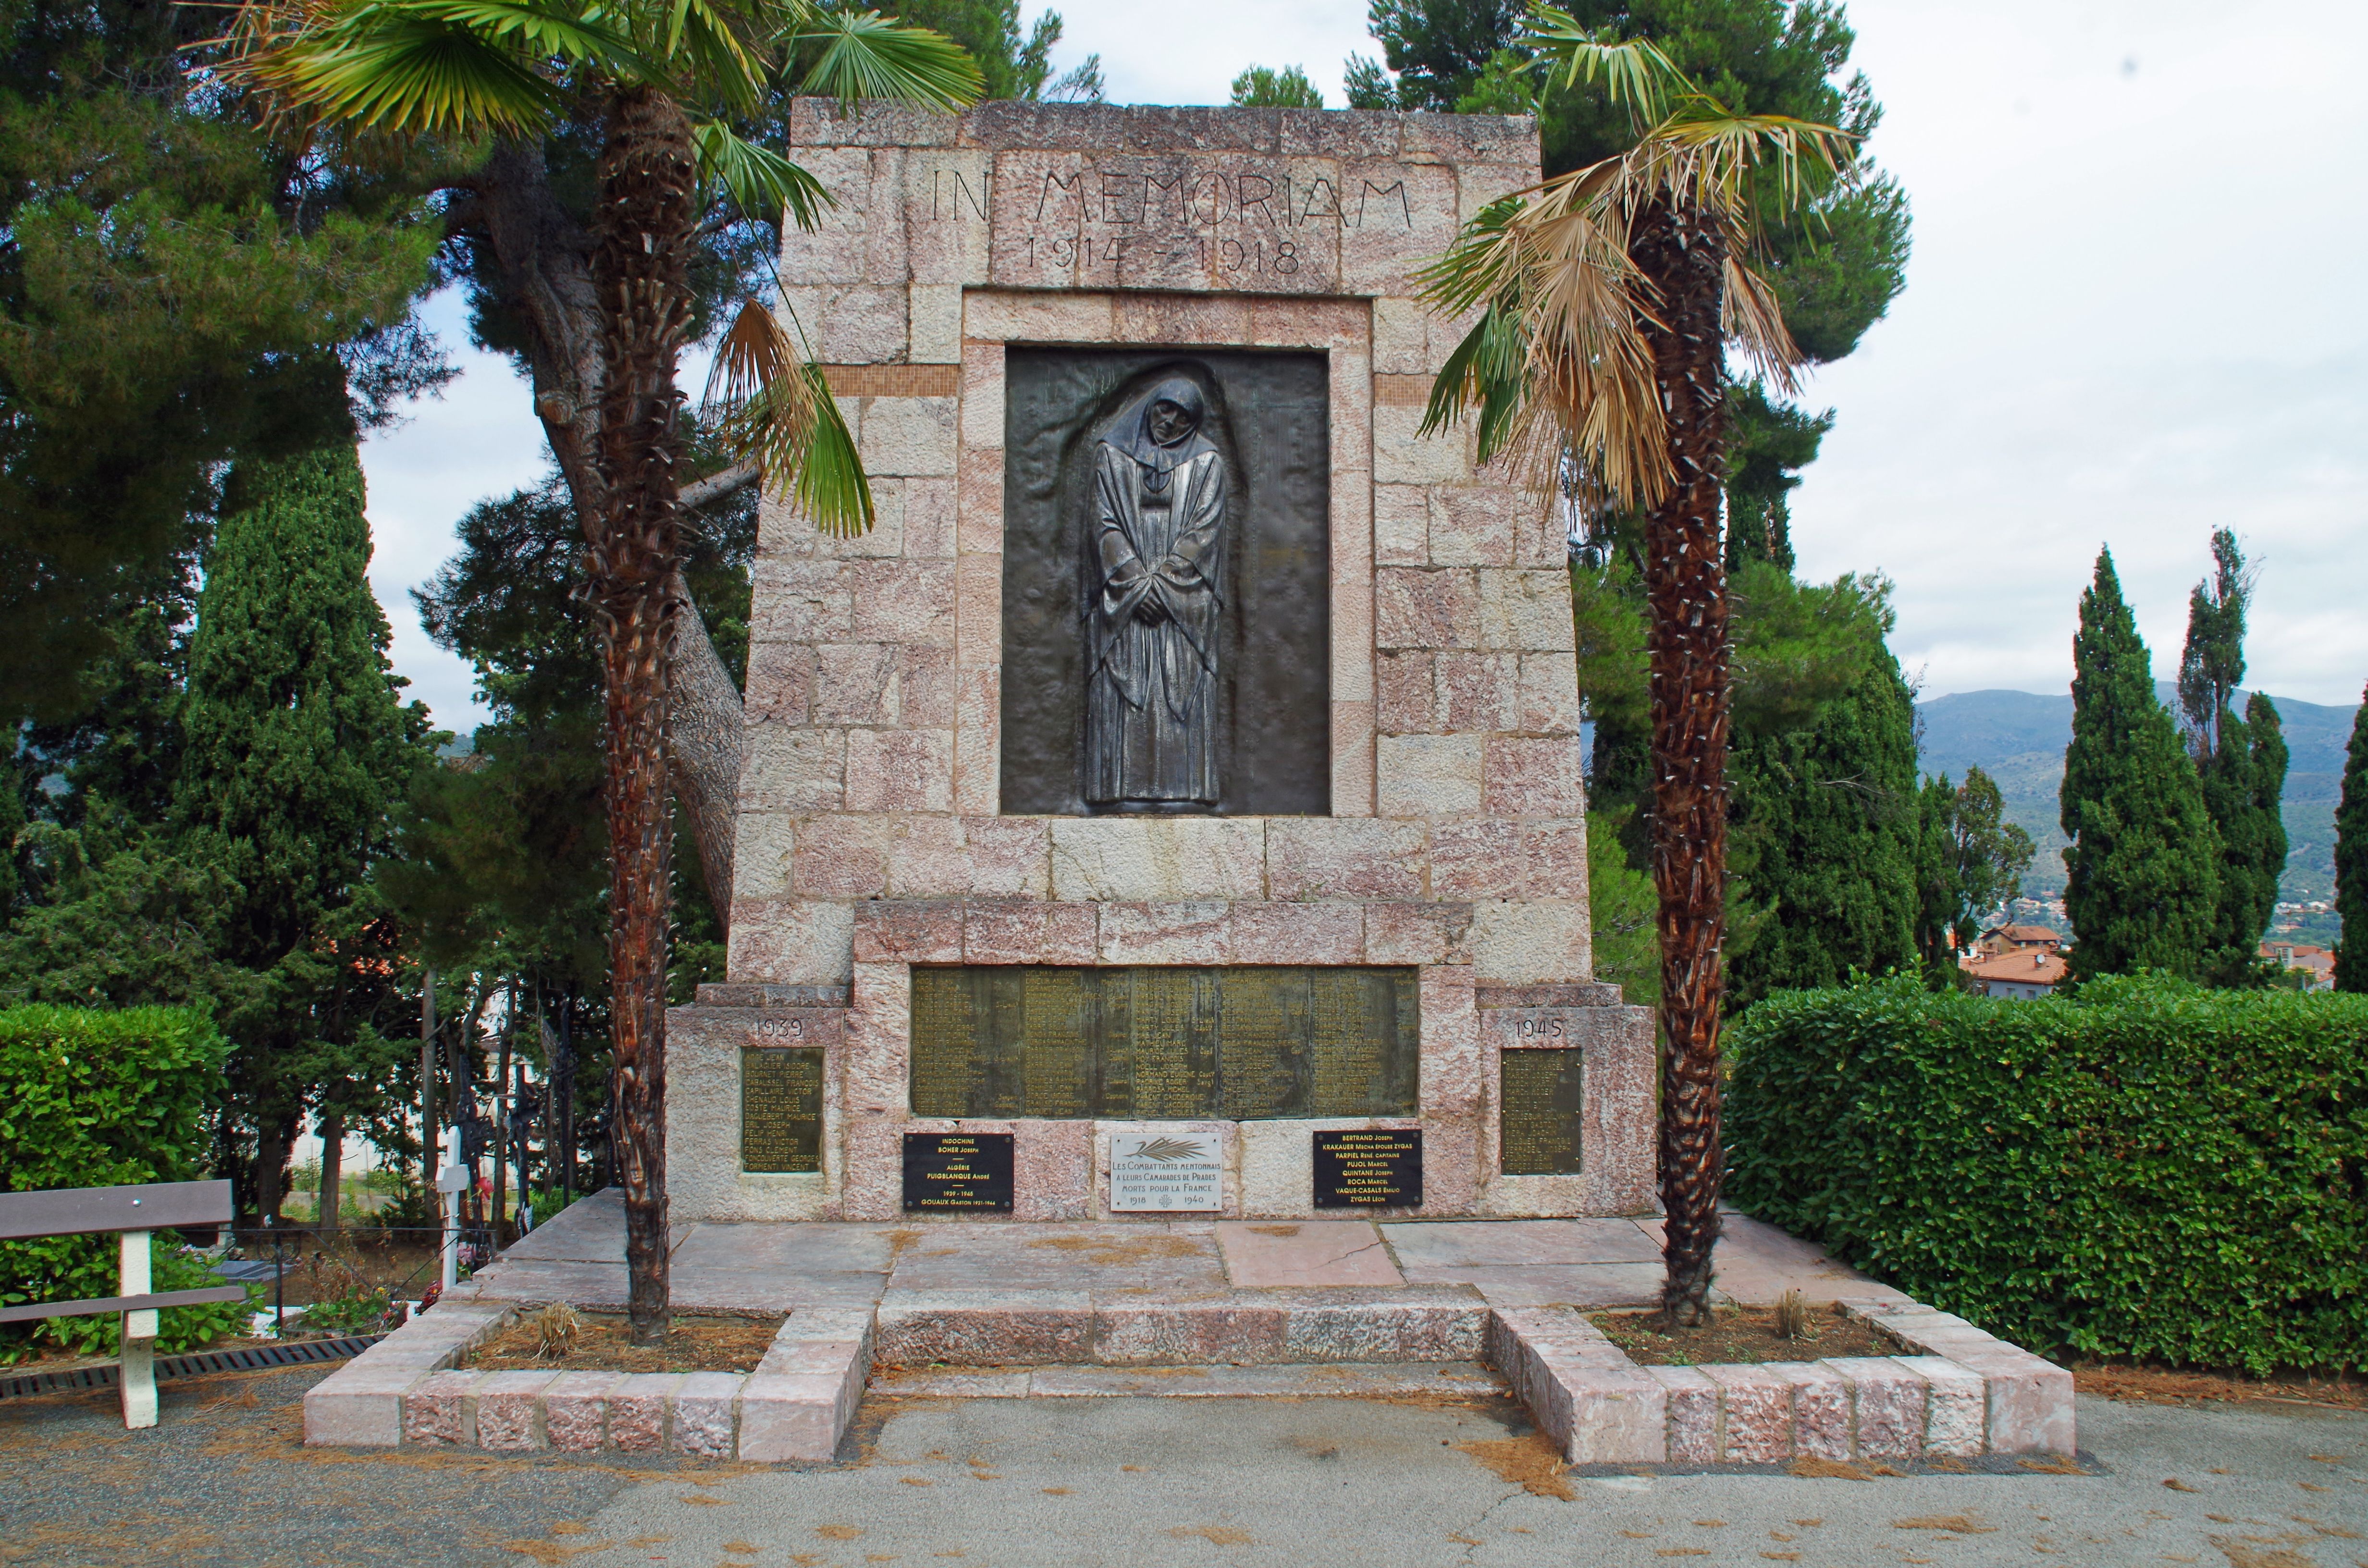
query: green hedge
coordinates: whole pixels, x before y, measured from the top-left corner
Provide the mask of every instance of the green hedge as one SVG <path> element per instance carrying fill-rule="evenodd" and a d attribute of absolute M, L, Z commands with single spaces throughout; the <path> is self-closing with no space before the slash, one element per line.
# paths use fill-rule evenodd
<path fill-rule="evenodd" d="M 197 1179 L 204 1175 L 208 1113 L 220 1103 L 225 1044 L 204 1015 L 186 1009 L 145 1008 L 104 1011 L 29 1006 L 0 1010 L 0 1188 L 15 1191 Z M 0 1242 L 0 1298 L 11 1301 L 101 1298 L 118 1293 L 120 1244 L 107 1235 Z M 108 1353 L 117 1342 L 116 1318 L 56 1318 L 0 1329 L 0 1363 L 20 1358 L 37 1335 L 85 1353 Z M 161 1315 L 158 1348 L 169 1352 L 201 1345 L 222 1332 L 245 1327 L 246 1310 L 236 1302 L 165 1310 Z M 164 1290 L 218 1283 L 167 1234 L 154 1247 L 154 1289 Z"/>
<path fill-rule="evenodd" d="M 1929 992 L 1910 979 L 1774 995 L 1748 1009 L 1729 1033 L 1733 1069 L 1726 1117 L 1730 1194 L 1738 1205 L 1932 1302 L 2033 1347 L 2267 1371 L 2282 1367 L 2368 1369 L 2368 995 L 2217 991 L 2153 977 L 2092 982 L 2073 996 L 2020 1003 Z"/>

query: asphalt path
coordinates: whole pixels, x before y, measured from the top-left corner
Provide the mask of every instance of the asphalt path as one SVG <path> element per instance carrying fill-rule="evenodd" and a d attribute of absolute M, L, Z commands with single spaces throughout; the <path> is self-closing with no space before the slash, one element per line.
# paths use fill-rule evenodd
<path fill-rule="evenodd" d="M 1855 1480 L 1777 1472 L 1556 1474 L 1516 1408 L 1504 1403 L 1161 1399 L 871 1401 L 837 1465 L 806 1468 L 303 1449 L 298 1398 L 324 1369 L 165 1383 L 161 1427 L 126 1434 L 107 1394 L 0 1402 L 0 1564 L 689 1564 L 700 1568 L 954 1562 L 972 1568 L 1230 1564 L 1341 1565 L 1805 1564 L 2195 1563 L 2233 1568 L 2368 1568 L 2368 1417 L 2300 1405 L 2168 1406 L 2082 1399 L 2079 1473 L 1995 1461 L 1978 1471 Z"/>

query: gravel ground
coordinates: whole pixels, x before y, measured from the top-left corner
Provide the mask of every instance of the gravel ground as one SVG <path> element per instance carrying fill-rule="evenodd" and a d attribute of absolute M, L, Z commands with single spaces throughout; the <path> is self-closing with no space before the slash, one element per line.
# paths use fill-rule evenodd
<path fill-rule="evenodd" d="M 1498 1402 L 1050 1400 L 872 1401 L 837 1466 L 803 1469 L 302 1449 L 298 1399 L 322 1369 L 165 1383 L 162 1426 L 126 1434 L 109 1394 L 0 1402 L 0 1564 L 667 1564 L 742 1568 L 962 1561 L 964 1568 L 1140 1564 L 1569 1565 L 1934 1563 L 1954 1568 L 2056 1557 L 2079 1564 L 2194 1563 L 2230 1568 L 2368 1568 L 2368 1416 L 2286 1404 L 2177 1406 L 2081 1400 L 2084 1473 L 2060 1474 L 2005 1462 L 1986 1472 L 1849 1481 L 1772 1472 L 1555 1474 L 1516 1409 Z"/>

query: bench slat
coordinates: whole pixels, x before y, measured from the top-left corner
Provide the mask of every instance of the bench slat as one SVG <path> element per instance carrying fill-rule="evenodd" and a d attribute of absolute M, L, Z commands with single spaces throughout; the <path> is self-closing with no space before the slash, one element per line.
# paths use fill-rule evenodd
<path fill-rule="evenodd" d="M 0 1240 L 222 1224 L 233 1220 L 232 1184 L 226 1180 L 0 1193 Z"/>
<path fill-rule="evenodd" d="M 215 1302 L 245 1301 L 246 1290 L 237 1286 L 220 1286 L 133 1296 L 41 1303 L 30 1303 L 0 1308 L 0 1323 L 31 1321 L 62 1316 L 95 1315 Z"/>

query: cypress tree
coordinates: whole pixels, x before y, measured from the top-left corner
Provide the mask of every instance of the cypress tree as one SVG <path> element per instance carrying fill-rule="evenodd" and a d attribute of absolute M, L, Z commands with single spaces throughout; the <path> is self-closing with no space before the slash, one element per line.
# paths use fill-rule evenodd
<path fill-rule="evenodd" d="M 358 450 L 348 442 L 286 457 L 244 460 L 232 474 L 225 513 L 211 551 L 191 646 L 176 812 L 189 845 L 238 885 L 222 924 L 227 958 L 266 978 L 256 996 L 222 1019 L 235 1046 L 230 1066 L 233 1118 L 251 1130 L 256 1148 L 249 1198 L 264 1214 L 276 1213 L 289 1146 L 306 1104 L 347 1094 L 350 1080 L 380 1076 L 402 1048 L 381 1046 L 357 1010 L 389 938 L 366 877 L 391 840 L 390 812 L 425 753 L 426 711 L 401 704 L 387 657 L 390 630 L 364 576 L 370 547 Z"/>
<path fill-rule="evenodd" d="M 2081 978 L 2146 968 L 2194 975 L 2214 932 L 2219 892 L 2219 846 L 2196 771 L 2186 757 L 2176 726 L 2154 691 L 2149 654 L 2137 631 L 2107 551 L 2100 552 L 2093 585 L 2082 596 L 2075 650 L 2073 738 L 2066 750 L 2060 819 L 2067 838 L 2066 906 L 2077 939 L 2070 964 Z"/>
<path fill-rule="evenodd" d="M 1889 652 L 1878 648 L 1859 684 L 1819 713 L 1810 725 L 1747 743 L 1733 754 L 1734 828 L 1739 860 L 1748 864 L 1748 898 L 1770 912 L 1751 942 L 1730 958 L 1729 987 L 1738 1003 L 1747 1003 L 1775 989 L 1839 984 L 1854 971 L 1873 974 L 1914 968 L 1918 956 L 1915 933 L 1921 904 L 1917 871 L 1920 829 L 1913 695 Z"/>
<path fill-rule="evenodd" d="M 2364 691 L 2349 742 L 2337 815 L 2335 859 L 2338 915 L 2344 934 L 2339 947 L 2335 975 L 2338 989 L 2348 993 L 2368 993 L 2368 689 Z"/>
<path fill-rule="evenodd" d="M 2203 971 L 2215 983 L 2232 984 L 2260 979 L 2260 939 L 2271 920 L 2287 847 L 2280 806 L 2288 759 L 2278 714 L 2267 698 L 2254 693 L 2241 720 L 2233 707 L 2245 674 L 2244 636 L 2252 578 L 2232 531 L 2224 528 L 2214 534 L 2214 577 L 2194 588 L 2178 687 L 2191 752 L 2221 847 L 2220 886 Z"/>

